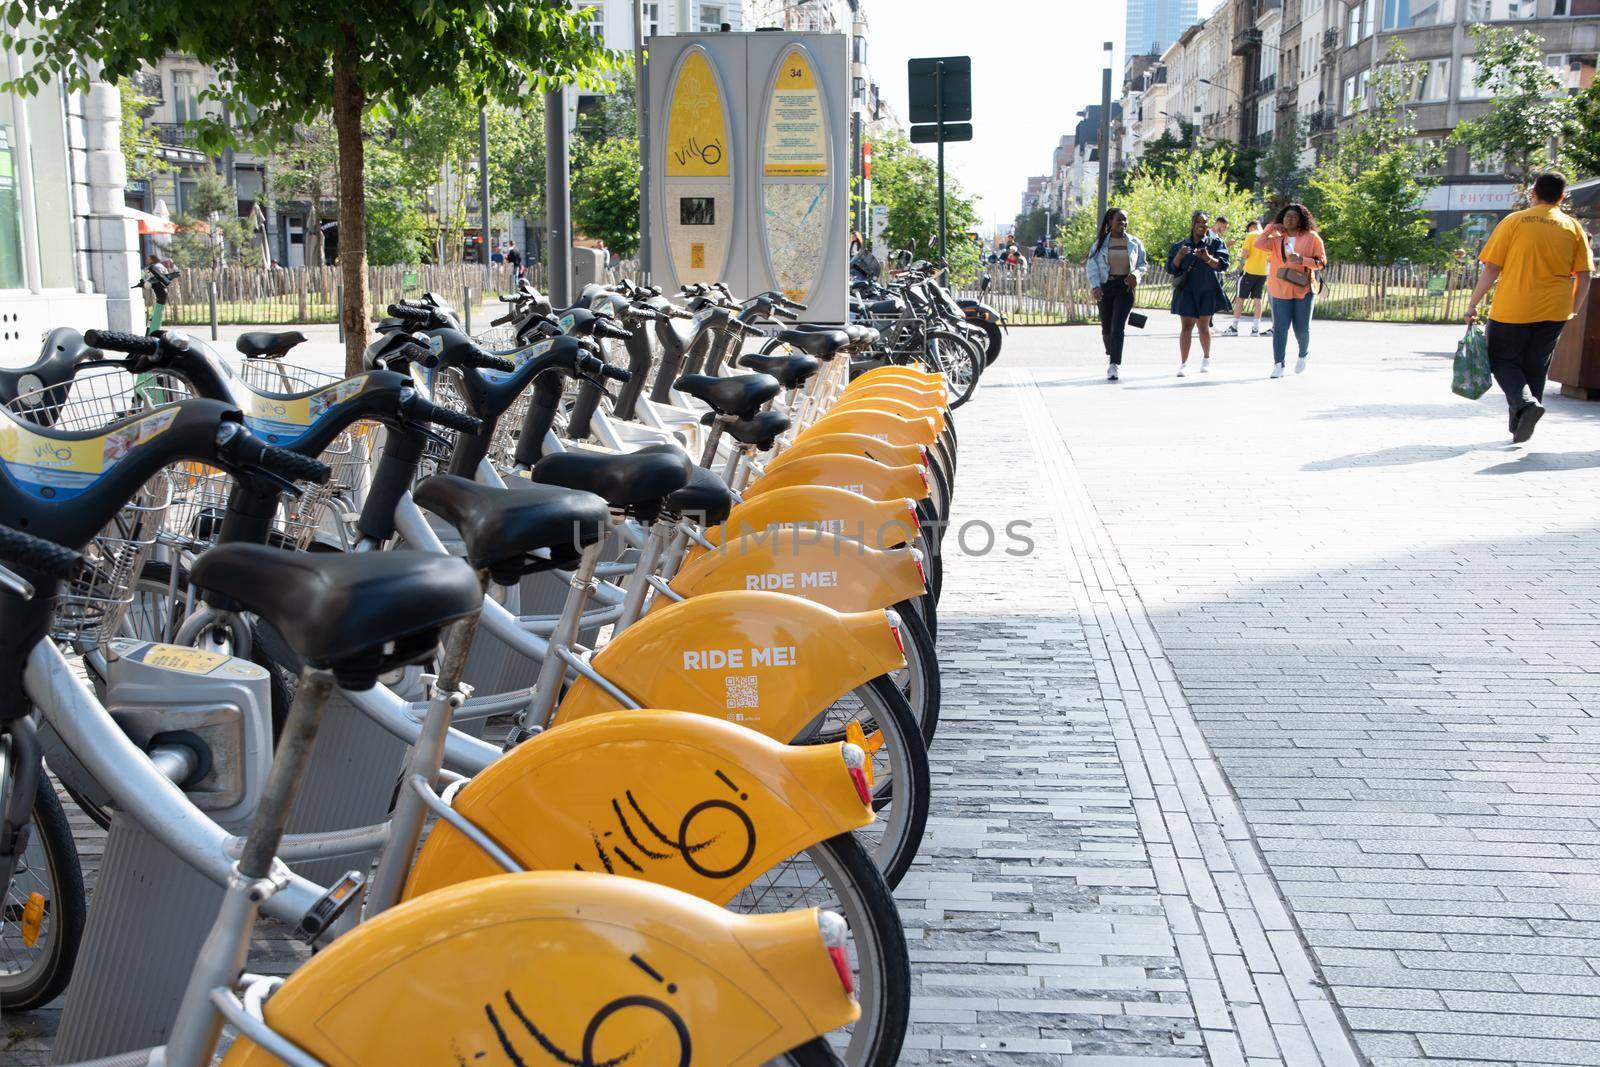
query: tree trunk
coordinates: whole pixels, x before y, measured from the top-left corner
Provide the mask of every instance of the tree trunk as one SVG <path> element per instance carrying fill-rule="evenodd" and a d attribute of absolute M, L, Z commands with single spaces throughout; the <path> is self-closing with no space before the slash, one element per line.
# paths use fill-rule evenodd
<path fill-rule="evenodd" d="M 334 70 L 333 116 L 338 142 L 339 174 L 339 265 L 344 297 L 342 315 L 346 348 L 345 373 L 353 376 L 363 371 L 362 360 L 368 337 L 368 300 L 364 205 L 364 148 L 361 125 L 365 102 L 357 67 L 359 55 L 353 27 L 347 24 L 342 27 L 343 45 Z"/>

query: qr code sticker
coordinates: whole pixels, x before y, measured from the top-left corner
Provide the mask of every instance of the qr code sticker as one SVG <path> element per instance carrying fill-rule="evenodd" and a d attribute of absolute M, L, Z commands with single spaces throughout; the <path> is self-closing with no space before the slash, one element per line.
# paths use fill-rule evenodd
<path fill-rule="evenodd" d="M 726 689 L 726 705 L 727 709 L 759 708 L 759 695 L 758 676 L 739 676 L 729 675 L 725 677 Z"/>

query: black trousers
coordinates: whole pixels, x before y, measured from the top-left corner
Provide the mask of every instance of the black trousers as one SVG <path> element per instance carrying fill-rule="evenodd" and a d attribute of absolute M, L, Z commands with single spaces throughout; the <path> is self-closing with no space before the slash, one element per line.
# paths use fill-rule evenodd
<path fill-rule="evenodd" d="M 1099 303 L 1099 315 L 1105 351 L 1112 365 L 1121 365 L 1127 319 L 1133 308 L 1134 292 L 1127 284 L 1125 276 L 1113 276 L 1108 278 L 1102 287 L 1102 293 Z"/>
<path fill-rule="evenodd" d="M 1510 409 L 1515 411 L 1534 401 L 1542 401 L 1554 347 L 1565 324 L 1564 320 L 1524 323 L 1502 323 L 1491 319 L 1487 326 L 1487 347 L 1493 376 L 1505 395 Z"/>

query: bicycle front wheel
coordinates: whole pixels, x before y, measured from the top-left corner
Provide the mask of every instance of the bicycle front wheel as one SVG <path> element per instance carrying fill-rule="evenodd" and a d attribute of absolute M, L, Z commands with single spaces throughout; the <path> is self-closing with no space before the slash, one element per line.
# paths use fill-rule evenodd
<path fill-rule="evenodd" d="M 30 1011 L 51 1002 L 67 987 L 76 959 L 86 919 L 86 896 L 79 859 L 65 812 L 48 778 L 41 775 L 32 812 L 32 835 L 19 859 L 0 914 L 0 1011 Z"/>
<path fill-rule="evenodd" d="M 728 904 L 729 909 L 741 913 L 777 913 L 813 907 L 834 911 L 844 918 L 849 930 L 848 950 L 854 968 L 856 993 L 862 1014 L 855 1024 L 821 1039 L 850 1067 L 889 1067 L 897 1062 L 909 1020 L 911 978 L 907 946 L 898 910 L 886 883 L 861 844 L 851 833 L 845 833 L 824 841 L 764 873 Z"/>
<path fill-rule="evenodd" d="M 943 372 L 950 387 L 952 409 L 960 407 L 968 401 L 976 390 L 985 362 L 984 354 L 967 338 L 948 330 L 932 330 L 927 335 L 929 360 L 935 367 Z"/>

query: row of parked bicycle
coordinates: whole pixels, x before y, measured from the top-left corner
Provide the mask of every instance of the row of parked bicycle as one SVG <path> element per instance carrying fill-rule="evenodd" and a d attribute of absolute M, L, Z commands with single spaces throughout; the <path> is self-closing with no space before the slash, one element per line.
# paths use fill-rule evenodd
<path fill-rule="evenodd" d="M 910 867 L 925 834 L 940 688 L 936 641 L 943 530 L 958 468 L 949 376 L 871 327 L 797 325 L 801 305 L 771 292 L 737 303 L 723 286 L 692 286 L 676 298 L 625 281 L 557 310 L 526 285 L 508 296 L 494 339 L 468 337 L 450 306 L 432 296 L 391 306 L 360 374 L 342 379 L 285 363 L 299 333 L 245 333 L 236 362 L 179 333 L 51 332 L 39 363 L 0 378 L 0 831 L 0 877 L 5 883 L 0 1010 L 28 1011 L 66 992 L 54 1060 L 207 1065 L 225 1047 L 225 1063 L 895 1064 L 907 1028 L 911 980 L 905 935 L 890 891 Z M 246 957 L 263 914 L 318 951 L 285 979 L 249 973 Z M 89 909 L 72 831 L 45 768 L 108 835 Z"/>

